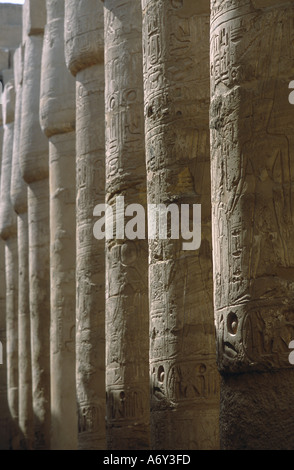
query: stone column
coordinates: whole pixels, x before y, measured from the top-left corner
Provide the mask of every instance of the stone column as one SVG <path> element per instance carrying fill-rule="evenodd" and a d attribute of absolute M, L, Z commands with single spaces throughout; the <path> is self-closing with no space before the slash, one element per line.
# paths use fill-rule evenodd
<path fill-rule="evenodd" d="M 212 209 L 213 231 L 215 318 L 217 330 L 218 365 L 222 375 L 221 392 L 221 449 L 270 449 L 275 450 L 292 449 L 294 445 L 294 404 L 293 400 L 294 370 L 288 359 L 290 342 L 294 337 L 293 282 L 294 264 L 293 173 L 294 159 L 294 107 L 288 102 L 289 84 L 293 77 L 293 23 L 294 15 L 293 2 L 273 0 L 231 1 L 214 0 L 211 4 L 211 81 Z"/>
<path fill-rule="evenodd" d="M 60 450 L 76 449 L 77 443 L 77 425 L 75 375 L 75 264 L 75 133 L 75 81 L 65 66 L 64 47 L 64 0 L 46 0 L 47 22 L 45 29 L 42 59 L 40 102 L 40 118 L 41 128 L 49 140 L 50 221 L 50 259 L 51 281 L 51 357 L 51 449 Z"/>
<path fill-rule="evenodd" d="M 100 0 L 65 0 L 65 54 L 67 66 L 76 79 L 76 227 L 77 231 L 76 242 L 76 281 L 77 285 L 76 308 L 76 388 L 78 411 L 78 449 L 105 449 L 105 291 L 105 240 L 96 240 L 93 235 L 93 209 L 98 204 L 104 203 L 105 193 L 104 85 L 104 46 L 103 23 L 103 5 Z"/>
<path fill-rule="evenodd" d="M 34 416 L 34 449 L 48 449 L 50 444 L 50 300 L 49 213 L 49 191 L 48 142 L 41 129 L 39 121 L 39 107 L 41 63 L 44 27 L 46 20 L 45 0 L 26 0 L 23 9 L 23 43 L 25 47 L 22 101 L 20 148 L 20 164 L 22 177 L 28 185 L 28 214 L 29 236 L 29 289 L 31 336 L 33 412 Z"/>
<path fill-rule="evenodd" d="M 20 157 L 19 153 L 21 125 L 22 97 L 23 61 L 24 48 L 21 45 L 16 51 L 14 55 L 14 78 L 16 94 L 14 134 L 11 177 L 11 183 L 10 194 L 13 207 L 17 215 L 17 235 L 18 257 L 18 350 L 19 376 L 18 380 L 19 388 L 19 425 L 21 436 L 20 449 L 32 449 L 33 437 L 32 382 L 31 358 L 30 318 L 29 299 L 29 269 L 28 246 L 28 225 L 27 202 L 27 186 L 21 175 L 20 166 Z"/>
<path fill-rule="evenodd" d="M 9 411 L 7 399 L 7 373 L 6 350 L 6 291 L 5 284 L 6 286 L 5 273 L 5 242 L 0 238 L 0 335 L 2 359 L 0 362 L 0 449 L 4 450 L 9 448 L 9 438 L 8 434 L 9 422 Z M 2 104 L 0 104 L 0 196 L 1 194 L 1 173 L 2 159 L 3 137 L 3 133 Z"/>
<path fill-rule="evenodd" d="M 144 232 L 142 238 L 129 239 L 117 222 L 117 217 L 124 217 L 123 199 L 126 208 L 132 204 L 140 204 L 146 212 L 146 183 L 144 133 L 141 7 L 139 1 L 104 0 L 105 71 L 106 154 L 106 201 L 113 212 L 114 238 L 106 240 L 106 383 L 107 405 L 107 433 L 108 447 L 112 449 L 145 449 L 149 447 L 149 376 L 148 365 L 149 361 L 148 274 L 148 245 Z M 139 224 L 144 224 L 144 213 L 141 219 Z M 107 219 L 107 226 L 111 219 Z"/>
<path fill-rule="evenodd" d="M 7 372 L 7 390 L 9 411 L 13 421 L 12 427 L 8 432 L 10 436 L 10 442 L 9 447 L 17 450 L 19 441 L 18 428 L 18 280 L 17 276 L 18 268 L 17 243 L 17 224 L 16 217 L 11 203 L 10 194 L 11 175 L 13 144 L 14 128 L 15 94 L 13 75 L 13 71 L 10 71 L 11 78 L 6 82 L 2 98 L 3 106 L 3 122 L 4 126 L 3 149 L 1 176 L 0 213 L 0 236 L 5 242 L 5 268 L 6 290 L 6 350 Z"/>
<path fill-rule="evenodd" d="M 3 349 L 3 364 L 0 363 L 0 450 L 9 449 L 10 443 L 10 439 L 11 417 L 8 406 L 7 387 L 7 372 L 6 349 L 6 297 L 5 264 L 5 243 L 0 237 L 0 339 Z M 12 66 L 12 56 L 14 48 L 21 42 L 22 5 L 14 5 L 6 3 L 0 5 L 0 96 L 2 91 L 2 85 L 6 82 L 7 69 Z M 2 106 L 0 102 L 0 174 L 1 169 L 3 138 L 2 111 Z"/>
<path fill-rule="evenodd" d="M 8 405 L 7 370 L 7 357 L 6 350 L 7 352 L 6 329 L 6 290 L 5 267 L 5 242 L 1 237 L 0 242 L 0 338 L 2 350 L 2 363 L 0 363 L 0 449 L 5 450 L 9 449 L 10 441 L 9 443 L 11 424 L 11 417 Z M 2 104 L 0 104 L 0 196 L 1 194 L 1 173 L 2 159 L 3 139 L 4 127 L 3 129 L 2 108 Z"/>
<path fill-rule="evenodd" d="M 166 239 L 149 239 L 150 351 L 151 401 L 151 425 L 152 447 L 156 449 L 218 449 L 218 437 L 219 377 L 216 366 L 213 314 L 210 203 L 209 126 L 208 118 L 209 106 L 209 2 L 190 0 L 142 0 L 143 14 L 143 31 L 145 118 L 148 204 L 173 204 L 171 209 L 176 215 L 173 227 L 174 231 L 181 216 L 179 240 L 176 233 Z M 188 238 L 188 227 L 183 230 L 188 217 L 184 204 L 196 211 L 193 239 L 184 242 L 183 237 Z M 201 227 L 199 217 L 197 205 L 201 205 Z M 201 238 L 197 235 L 201 228 Z"/>

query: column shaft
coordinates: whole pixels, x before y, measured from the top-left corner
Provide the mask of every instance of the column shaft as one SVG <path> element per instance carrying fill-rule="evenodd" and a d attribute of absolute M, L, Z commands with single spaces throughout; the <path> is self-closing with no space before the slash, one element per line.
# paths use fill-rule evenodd
<path fill-rule="evenodd" d="M 14 55 L 14 78 L 16 91 L 15 117 L 13 150 L 10 194 L 13 207 L 17 215 L 17 234 L 18 256 L 18 329 L 19 395 L 18 399 L 19 413 L 19 424 L 21 436 L 20 449 L 31 449 L 33 441 L 33 421 L 32 398 L 31 344 L 30 337 L 29 282 L 28 234 L 27 191 L 27 186 L 21 175 L 20 164 L 20 143 L 22 100 L 23 56 L 24 49 L 21 45 L 16 51 Z"/>
<path fill-rule="evenodd" d="M 20 150 L 20 165 L 22 177 L 28 185 L 27 203 L 28 207 L 29 247 L 29 290 L 31 341 L 32 385 L 34 424 L 34 449 L 50 449 L 50 305 L 50 269 L 49 234 L 49 197 L 48 142 L 42 132 L 39 121 L 39 104 L 41 64 L 44 26 L 46 19 L 45 0 L 26 0 L 23 7 L 23 43 L 25 48 L 22 99 Z"/>
<path fill-rule="evenodd" d="M 76 304 L 76 388 L 78 412 L 78 449 L 106 449 L 105 432 L 105 245 L 104 240 L 96 240 L 93 235 L 93 209 L 98 204 L 104 203 L 105 193 L 104 83 L 104 46 L 103 23 L 103 6 L 100 0 L 65 0 L 65 54 L 67 66 L 76 79 L 76 231 L 76 281 L 77 285 Z"/>
<path fill-rule="evenodd" d="M 50 353 L 51 373 L 51 449 L 62 450 L 76 449 L 77 443 L 77 423 L 75 377 L 75 297 L 76 293 L 75 274 L 75 149 L 75 81 L 65 66 L 64 47 L 64 0 L 47 0 L 46 4 L 47 14 L 47 23 L 45 29 L 42 59 L 40 102 L 40 118 L 41 128 L 49 140 L 50 219 L 51 324 L 50 337 L 51 349 Z"/>
<path fill-rule="evenodd" d="M 6 350 L 6 290 L 5 267 L 5 242 L 0 238 L 0 335 L 2 358 L 0 365 L 0 450 L 7 450 L 9 447 L 9 413 L 7 391 L 7 373 Z M 4 133 L 2 115 L 2 104 L 0 104 L 0 185 L 1 183 L 1 174 L 3 142 L 3 131 Z M 1 193 L 1 185 L 0 187 L 0 195 Z"/>
<path fill-rule="evenodd" d="M 218 449 L 219 379 L 216 365 L 213 314 L 213 301 L 211 239 L 209 125 L 209 2 L 189 0 L 143 0 L 143 30 L 145 118 L 148 204 L 172 204 L 180 227 L 179 238 L 170 232 L 165 240 L 159 233 L 157 239 L 149 241 L 150 354 L 151 400 L 151 425 L 152 447 L 156 449 Z M 188 238 L 182 224 L 186 218 L 193 228 L 188 245 L 184 238 Z M 194 216 L 195 205 L 201 205 L 201 218 Z M 190 214 L 184 216 L 184 205 L 190 206 Z M 171 223 L 170 230 L 174 229 L 176 225 L 175 219 Z"/>
<path fill-rule="evenodd" d="M 294 221 L 293 217 L 294 109 L 288 102 L 289 84 L 293 77 L 293 2 L 253 0 L 234 3 L 234 9 L 229 1 L 213 1 L 211 20 L 211 117 L 212 201 L 215 319 L 217 331 L 218 365 L 223 376 L 221 388 L 221 445 L 223 449 L 291 449 L 294 444 L 293 396 L 294 371 L 288 360 L 288 346 L 294 335 L 293 284 L 294 252 L 293 247 Z"/>
<path fill-rule="evenodd" d="M 13 76 L 13 72 L 11 70 L 11 78 L 6 84 L 4 88 L 3 99 L 3 121 L 4 125 L 3 152 L 1 172 L 0 218 L 0 236 L 5 242 L 5 268 L 6 290 L 6 350 L 7 372 L 7 391 L 9 412 L 13 421 L 9 431 L 10 437 L 10 442 L 9 447 L 14 450 L 18 448 L 19 443 L 18 424 L 18 278 L 17 274 L 18 270 L 17 241 L 17 224 L 16 217 L 11 202 L 10 196 L 11 174 L 13 147 L 14 125 L 15 97 L 15 92 Z"/>
<path fill-rule="evenodd" d="M 112 449 L 145 449 L 149 447 L 149 376 L 148 365 L 149 361 L 148 274 L 148 246 L 146 238 L 131 240 L 126 233 L 118 233 L 117 217 L 124 217 L 124 209 L 117 204 L 118 197 L 123 197 L 125 206 L 138 203 L 146 213 L 146 181 L 144 131 L 142 49 L 142 26 L 140 2 L 131 0 L 125 1 L 104 0 L 105 69 L 106 159 L 106 201 L 113 212 L 114 228 L 114 238 L 106 241 L 106 382 L 107 404 L 107 433 L 108 447 Z M 144 213 L 140 220 L 140 224 L 145 222 Z"/>

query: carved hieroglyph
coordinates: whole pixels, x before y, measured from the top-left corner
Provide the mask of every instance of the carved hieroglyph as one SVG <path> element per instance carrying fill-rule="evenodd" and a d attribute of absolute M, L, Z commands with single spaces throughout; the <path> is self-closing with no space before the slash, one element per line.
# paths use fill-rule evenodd
<path fill-rule="evenodd" d="M 104 81 L 104 36 L 103 5 L 101 0 L 65 0 L 65 55 L 67 66 L 76 79 L 76 228 L 77 232 L 76 241 L 76 392 L 78 411 L 78 449 L 105 449 L 105 290 L 105 240 L 96 240 L 93 235 L 93 208 L 100 203 L 104 203 L 105 195 Z"/>
<path fill-rule="evenodd" d="M 65 65 L 64 48 L 64 0 L 47 0 L 46 4 L 47 16 L 47 21 L 45 29 L 42 61 L 40 99 L 40 123 L 42 129 L 49 140 L 49 175 L 50 197 L 50 253 L 51 307 L 50 347 L 51 387 L 51 449 L 62 450 L 77 449 L 77 423 L 75 377 L 75 224 L 75 82 Z"/>
<path fill-rule="evenodd" d="M 21 173 L 28 186 L 29 259 L 29 290 L 31 333 L 32 376 L 33 411 L 34 415 L 34 449 L 48 449 L 50 445 L 50 293 L 49 214 L 48 141 L 41 129 L 39 121 L 40 76 L 44 26 L 46 21 L 46 9 L 45 0 L 26 0 L 23 7 L 23 44 L 25 48 L 22 98 L 21 131 L 19 148 Z"/>
<path fill-rule="evenodd" d="M 149 240 L 150 351 L 151 403 L 151 425 L 152 447 L 159 449 L 218 449 L 219 378 L 216 366 L 213 315 L 210 204 L 209 128 L 208 122 L 209 100 L 209 2 L 190 0 L 143 0 L 143 38 L 146 146 L 148 203 L 159 204 L 201 204 L 202 214 L 201 248 L 197 251 L 182 251 L 182 240 Z"/>
<path fill-rule="evenodd" d="M 18 267 L 17 244 L 17 224 L 16 215 L 11 204 L 10 191 L 14 128 L 15 104 L 15 92 L 13 76 L 13 72 L 11 71 L 11 77 L 5 85 L 2 98 L 3 108 L 3 124 L 4 128 L 3 149 L 1 173 L 0 216 L 0 236 L 5 242 L 5 268 L 6 290 L 6 336 L 7 388 L 9 412 L 13 420 L 12 427 L 10 431 L 10 448 L 15 450 L 18 446 L 18 337 L 18 277 L 17 273 Z"/>
<path fill-rule="evenodd" d="M 33 420 L 32 397 L 31 347 L 30 328 L 29 293 L 28 231 L 27 194 L 27 186 L 22 177 L 20 167 L 20 157 L 19 152 L 21 125 L 22 95 L 23 65 L 23 59 L 24 49 L 21 45 L 16 51 L 14 55 L 14 79 L 16 95 L 14 133 L 12 164 L 10 194 L 13 207 L 17 215 L 17 237 L 18 259 L 18 346 L 19 368 L 18 374 L 19 392 L 18 402 L 19 406 L 19 416 L 20 444 L 20 449 L 32 449 L 33 439 Z"/>
<path fill-rule="evenodd" d="M 294 337 L 294 311 L 293 307 L 294 269 L 293 169 L 294 159 L 294 107 L 288 103 L 288 86 L 293 77 L 294 2 L 254 0 L 212 0 L 211 6 L 211 139 L 212 202 L 215 318 L 217 333 L 218 366 L 225 375 L 222 386 L 222 439 L 224 448 L 281 448 L 293 445 L 294 422 L 285 415 L 293 416 L 293 368 L 288 361 L 288 344 Z M 251 411 L 253 395 L 259 404 L 260 418 L 252 422 Z M 282 422 L 285 417 L 285 429 L 281 432 L 280 425 L 271 425 L 270 437 L 264 430 L 275 420 Z M 252 371 L 270 371 L 272 375 L 260 374 L 247 375 Z M 226 375 L 240 372 L 244 374 L 236 377 Z M 277 407 L 276 395 L 281 396 Z M 290 367 L 292 371 L 282 371 Z"/>
<path fill-rule="evenodd" d="M 115 238 L 106 242 L 106 383 L 107 405 L 107 435 L 108 447 L 112 449 L 143 449 L 149 447 L 149 383 L 148 360 L 148 249 L 147 240 L 127 240 L 123 234 L 116 234 L 116 224 L 114 220 Z M 126 206 L 136 202 L 146 207 L 146 184 L 144 134 L 142 57 L 141 12 L 140 2 L 131 0 L 104 0 L 105 69 L 106 163 L 106 201 L 112 208 L 115 215 L 116 196 L 124 196 Z"/>

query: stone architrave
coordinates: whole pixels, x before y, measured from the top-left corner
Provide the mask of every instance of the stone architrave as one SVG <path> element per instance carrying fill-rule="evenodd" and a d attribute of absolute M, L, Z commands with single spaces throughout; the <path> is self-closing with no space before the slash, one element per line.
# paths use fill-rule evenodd
<path fill-rule="evenodd" d="M 49 182 L 48 141 L 41 129 L 39 119 L 39 107 L 41 64 L 44 28 L 46 21 L 46 9 L 45 0 L 25 0 L 23 7 L 23 27 L 24 63 L 22 97 L 21 130 L 19 149 L 21 174 L 28 187 L 28 201 L 29 259 L 29 291 L 31 342 L 32 379 L 33 412 L 34 416 L 34 441 L 33 445 L 36 450 L 49 449 L 50 445 L 50 271 L 49 206 Z"/>
<path fill-rule="evenodd" d="M 15 108 L 15 92 L 13 76 L 13 70 L 9 71 L 11 77 L 6 82 L 2 96 L 3 110 L 3 122 L 4 130 L 2 163 L 1 167 L 0 220 L 0 236 L 5 242 L 5 269 L 6 291 L 6 348 L 7 380 L 7 392 L 9 412 L 12 419 L 11 428 L 7 430 L 9 437 L 9 448 L 13 450 L 17 449 L 19 444 L 18 423 L 18 312 L 18 265 L 17 242 L 17 223 L 16 216 L 11 202 L 10 193 L 11 176 L 13 145 Z"/>
<path fill-rule="evenodd" d="M 294 445 L 294 403 L 293 398 L 294 370 L 288 359 L 289 353 L 288 345 L 294 337 L 293 283 L 294 263 L 294 222 L 293 215 L 294 193 L 294 107 L 289 104 L 289 84 L 293 79 L 294 2 L 274 0 L 247 0 L 243 1 L 213 0 L 211 4 L 211 124 L 212 222 L 213 232 L 214 288 L 218 365 L 222 376 L 220 430 L 222 449 L 277 450 L 292 449 Z"/>
<path fill-rule="evenodd" d="M 75 274 L 75 236 L 76 232 L 75 227 L 75 81 L 65 65 L 64 46 L 64 0 L 46 0 L 47 22 L 45 28 L 42 58 L 40 97 L 40 123 L 43 131 L 49 140 L 49 176 L 50 198 L 50 256 L 51 288 L 50 366 L 51 374 L 51 449 L 60 450 L 73 450 L 77 448 L 77 422 L 75 376 L 75 297 L 76 293 Z"/>
<path fill-rule="evenodd" d="M 93 233 L 93 209 L 98 204 L 103 204 L 105 200 L 105 188 L 104 83 L 104 36 L 103 5 L 100 0 L 65 0 L 65 56 L 67 65 L 76 80 L 76 254 L 76 281 L 77 285 L 76 306 L 76 389 L 78 412 L 78 448 L 83 450 L 96 449 L 106 449 L 105 433 L 105 240 L 95 240 Z"/>
<path fill-rule="evenodd" d="M 106 383 L 107 417 L 107 441 L 109 449 L 148 449 L 150 444 L 149 431 L 149 329 L 148 302 L 148 242 L 146 237 L 131 239 L 127 236 L 127 216 L 123 225 L 120 229 L 116 218 L 124 217 L 123 208 L 118 202 L 124 200 L 125 208 L 137 203 L 146 211 L 146 178 L 144 128 L 142 45 L 142 16 L 140 2 L 131 0 L 104 0 L 105 75 L 105 115 L 106 137 L 106 202 L 113 211 L 113 222 L 114 228 L 113 239 L 106 239 Z M 106 219 L 106 226 L 111 222 Z"/>
<path fill-rule="evenodd" d="M 11 59 L 11 52 L 16 49 L 21 41 L 22 31 L 21 24 L 22 26 L 22 5 L 10 4 L 8 2 L 0 5 L 0 65 L 1 63 L 0 71 L 7 69 L 12 66 L 11 61 L 9 65 L 9 62 Z M 7 56 L 8 62 L 7 61 L 3 67 L 2 63 L 2 59 Z"/>
<path fill-rule="evenodd" d="M 27 201 L 27 185 L 21 176 L 19 148 L 20 142 L 22 101 L 23 59 L 24 50 L 23 46 L 19 46 L 14 55 L 14 79 L 16 96 L 15 109 L 14 137 L 13 146 L 10 193 L 12 205 L 17 215 L 17 235 L 18 257 L 18 361 L 19 375 L 18 379 L 19 389 L 18 405 L 19 411 L 20 449 L 32 449 L 33 441 L 33 423 L 32 390 L 31 351 L 29 298 L 29 266 L 28 243 L 28 224 Z"/>
<path fill-rule="evenodd" d="M 153 449 L 193 449 L 210 450 L 219 448 L 218 420 L 219 416 L 219 375 L 216 367 L 212 277 L 210 185 L 209 105 L 209 1 L 189 0 L 142 0 L 143 18 L 143 37 L 146 155 L 147 169 L 147 204 L 173 204 L 174 211 L 192 223 L 191 217 L 185 216 L 183 205 L 188 205 L 192 214 L 193 205 L 201 205 L 201 227 L 197 219 L 193 229 L 193 237 L 188 243 L 183 236 L 190 238 L 180 223 L 179 238 L 155 239 L 149 239 L 150 362 L 151 392 L 151 436 Z M 197 234 L 201 230 L 201 241 Z"/>

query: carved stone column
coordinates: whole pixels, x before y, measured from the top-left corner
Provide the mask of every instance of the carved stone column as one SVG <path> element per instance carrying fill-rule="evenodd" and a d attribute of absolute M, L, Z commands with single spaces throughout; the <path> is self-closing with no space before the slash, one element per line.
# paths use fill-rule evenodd
<path fill-rule="evenodd" d="M 75 265 L 75 116 L 75 81 L 65 66 L 64 47 L 64 0 L 47 0 L 47 23 L 45 29 L 42 59 L 40 102 L 40 121 L 42 129 L 49 140 L 50 221 L 50 258 L 51 280 L 51 357 L 51 449 L 71 450 L 77 448 L 77 430 L 75 376 Z"/>
<path fill-rule="evenodd" d="M 191 246 L 185 247 L 183 238 L 150 239 L 149 244 L 150 351 L 151 400 L 151 425 L 152 447 L 156 449 L 218 449 L 219 378 L 216 366 L 213 314 L 213 292 L 212 279 L 209 142 L 209 2 L 190 0 L 142 0 L 143 18 L 145 116 L 148 203 L 171 205 L 184 219 L 184 209 L 182 205 L 201 205 L 201 242 L 200 249 L 195 230 L 195 239 L 188 242 Z M 182 227 L 180 233 L 188 238 Z M 200 230 L 198 225 L 193 228 Z"/>
<path fill-rule="evenodd" d="M 50 269 L 49 236 L 49 203 L 48 142 L 40 127 L 39 116 L 40 77 L 44 27 L 46 20 L 45 0 L 26 0 L 23 9 L 23 43 L 25 47 L 22 101 L 20 148 L 20 165 L 23 178 L 28 185 L 28 214 L 29 236 L 29 289 L 31 336 L 33 412 L 34 416 L 34 449 L 48 449 L 50 445 L 50 302 Z"/>
<path fill-rule="evenodd" d="M 6 82 L 2 99 L 3 105 L 3 122 L 4 126 L 3 151 L 1 173 L 0 216 L 0 236 L 5 242 L 5 268 L 6 290 L 6 350 L 7 372 L 7 385 L 8 403 L 9 411 L 13 421 L 12 427 L 8 432 L 10 436 L 10 449 L 17 449 L 19 444 L 18 425 L 18 273 L 17 236 L 17 226 L 16 215 L 11 204 L 10 193 L 11 175 L 13 144 L 15 107 L 15 92 L 13 76 L 13 72 L 11 71 L 11 78 Z"/>
<path fill-rule="evenodd" d="M 17 215 L 17 234 L 18 256 L 18 351 L 19 375 L 18 379 L 19 389 L 19 426 L 21 435 L 20 446 L 21 449 L 32 449 L 33 439 L 33 424 L 32 391 L 31 350 L 30 325 L 29 292 L 29 268 L 28 245 L 28 224 L 27 201 L 27 186 L 21 175 L 19 150 L 20 142 L 22 101 L 23 59 L 24 48 L 21 45 L 16 51 L 14 55 L 14 77 L 16 96 L 14 134 L 11 177 L 11 183 L 10 194 L 13 207 Z"/>
<path fill-rule="evenodd" d="M 294 107 L 288 103 L 289 84 L 293 77 L 293 23 L 294 15 L 293 2 L 270 0 L 235 1 L 213 0 L 211 4 L 211 102 L 212 187 L 215 318 L 217 329 L 218 366 L 223 376 L 221 387 L 221 445 L 223 449 L 292 449 L 294 445 L 294 403 L 293 399 L 294 371 L 288 360 L 289 351 L 288 346 L 294 335 L 293 283 L 294 263 L 293 169 L 294 163 Z"/>
<path fill-rule="evenodd" d="M 76 78 L 76 224 L 77 233 L 76 242 L 76 280 L 77 284 L 76 307 L 76 388 L 78 411 L 78 449 L 105 449 L 105 279 L 105 240 L 96 240 L 93 235 L 93 209 L 98 204 L 104 203 L 105 193 L 104 82 L 104 52 L 103 5 L 100 0 L 65 0 L 65 55 L 68 68 Z"/>
<path fill-rule="evenodd" d="M 118 228 L 117 217 L 124 216 L 124 211 L 120 206 L 118 197 L 124 197 L 125 207 L 138 202 L 146 210 L 146 181 L 144 136 L 141 5 L 139 1 L 104 0 L 105 69 L 106 155 L 106 201 L 113 211 L 114 238 L 106 240 L 106 382 L 107 404 L 107 433 L 108 447 L 112 449 L 143 449 L 149 447 L 149 374 L 148 367 L 149 357 L 148 282 L 148 245 L 146 239 L 137 239 L 131 240 Z"/>

